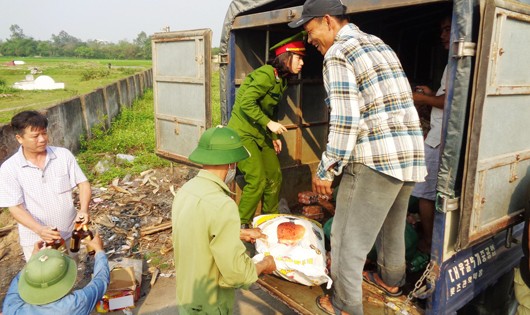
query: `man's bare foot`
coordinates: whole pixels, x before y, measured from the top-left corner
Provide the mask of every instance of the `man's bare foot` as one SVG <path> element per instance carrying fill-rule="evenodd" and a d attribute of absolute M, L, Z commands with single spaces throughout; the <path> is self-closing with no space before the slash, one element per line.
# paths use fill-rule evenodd
<path fill-rule="evenodd" d="M 387 285 L 380 277 L 377 272 L 364 271 L 363 274 L 363 280 L 371 284 L 372 284 L 387 293 L 387 295 L 394 296 L 398 296 L 402 294 L 402 293 L 399 287 L 395 287 Z"/>
<path fill-rule="evenodd" d="M 334 314 L 332 315 L 338 314 L 338 309 L 336 310 L 332 304 L 331 299 L 329 295 L 323 295 L 318 297 L 317 298 L 317 306 L 324 311 L 329 314 Z M 339 311 L 341 315 L 349 315 L 349 314 L 343 311 Z"/>

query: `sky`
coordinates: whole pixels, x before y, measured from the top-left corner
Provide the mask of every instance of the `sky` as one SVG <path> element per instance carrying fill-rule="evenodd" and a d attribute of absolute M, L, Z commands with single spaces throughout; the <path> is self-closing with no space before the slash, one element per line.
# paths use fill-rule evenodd
<path fill-rule="evenodd" d="M 212 47 L 219 47 L 222 25 L 231 0 L 83 0 L 0 0 L 0 40 L 8 40 L 11 34 L 10 26 L 16 24 L 23 30 L 24 35 L 39 40 L 51 40 L 52 34 L 58 35 L 63 30 L 69 34 L 84 41 L 91 40 L 100 40 L 116 43 L 121 40 L 133 41 L 143 30 L 148 36 L 161 31 L 164 27 L 169 26 L 171 31 L 199 29 L 208 28 L 213 30 Z"/>

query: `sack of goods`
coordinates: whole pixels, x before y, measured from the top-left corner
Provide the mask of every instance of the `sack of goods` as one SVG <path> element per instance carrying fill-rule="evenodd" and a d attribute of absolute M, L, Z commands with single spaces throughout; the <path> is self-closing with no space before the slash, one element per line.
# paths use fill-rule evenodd
<path fill-rule="evenodd" d="M 309 286 L 320 285 L 327 282 L 328 290 L 333 282 L 327 273 L 326 266 L 326 254 L 324 242 L 324 234 L 321 225 L 317 222 L 307 218 L 300 216 L 277 214 L 255 216 L 253 222 L 253 226 L 261 229 L 263 233 L 267 235 L 267 239 L 257 239 L 255 243 L 257 254 L 253 259 L 255 262 L 262 260 L 265 255 L 273 255 L 277 269 L 274 274 L 287 280 Z"/>

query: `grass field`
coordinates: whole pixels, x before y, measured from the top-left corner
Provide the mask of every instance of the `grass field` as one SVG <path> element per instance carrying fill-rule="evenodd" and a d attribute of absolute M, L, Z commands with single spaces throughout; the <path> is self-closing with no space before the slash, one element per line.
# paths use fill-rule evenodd
<path fill-rule="evenodd" d="M 76 96 L 88 93 L 97 88 L 110 84 L 134 74 L 151 68 L 151 60 L 105 60 L 34 58 L 26 58 L 0 57 L 0 123 L 7 123 L 14 113 L 27 109 L 38 109 L 45 108 Z M 43 73 L 34 75 L 34 79 L 41 75 L 48 75 L 56 81 L 65 83 L 65 90 L 24 91 L 11 88 L 14 83 L 25 79 L 25 76 L 30 74 L 31 68 L 36 68 Z M 7 64 L 14 60 L 25 61 L 24 65 L 11 66 Z M 108 64 L 111 64 L 110 70 Z"/>

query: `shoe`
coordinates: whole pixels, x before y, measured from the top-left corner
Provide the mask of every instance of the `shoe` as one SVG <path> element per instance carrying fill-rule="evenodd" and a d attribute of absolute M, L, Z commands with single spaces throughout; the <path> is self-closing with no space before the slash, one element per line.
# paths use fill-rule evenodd
<path fill-rule="evenodd" d="M 333 304 L 330 296 L 326 294 L 327 295 L 321 295 L 316 298 L 316 303 L 319 309 L 330 315 L 340 315 L 345 314 L 347 313 L 343 312 L 334 305 Z M 333 308 L 333 312 L 328 309 L 321 304 L 322 299 L 325 299 L 323 298 L 328 298 L 330 303 Z"/>
<path fill-rule="evenodd" d="M 401 296 L 402 294 L 402 290 L 398 290 L 397 292 L 391 292 L 377 282 L 374 276 L 374 272 L 369 271 L 367 272 L 363 272 L 363 281 L 377 288 L 382 291 L 387 295 L 393 297 Z"/>

